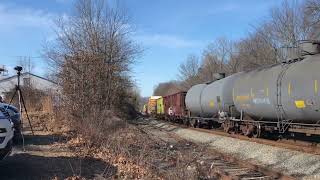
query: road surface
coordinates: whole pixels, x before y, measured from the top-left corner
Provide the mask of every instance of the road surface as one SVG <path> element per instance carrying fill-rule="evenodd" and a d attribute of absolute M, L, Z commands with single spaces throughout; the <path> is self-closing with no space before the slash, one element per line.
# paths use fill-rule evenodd
<path fill-rule="evenodd" d="M 7 179 L 10 180 L 33 180 L 42 179 L 40 180 L 53 179 L 58 180 L 67 178 L 73 176 L 80 176 L 89 179 L 98 179 L 103 175 L 104 177 L 114 173 L 118 170 L 111 165 L 106 163 L 101 160 L 88 157 L 82 157 L 76 156 L 76 149 L 68 149 L 66 138 L 62 136 L 41 132 L 36 132 L 36 135 L 25 135 L 25 146 L 19 145 L 14 148 L 12 154 L 4 160 L 0 162 L 0 179 L 3 180 Z"/>

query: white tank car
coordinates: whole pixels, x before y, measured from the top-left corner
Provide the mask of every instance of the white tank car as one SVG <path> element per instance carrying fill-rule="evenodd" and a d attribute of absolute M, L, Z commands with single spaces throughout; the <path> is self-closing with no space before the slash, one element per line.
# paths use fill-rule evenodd
<path fill-rule="evenodd" d="M 14 135 L 14 130 L 12 121 L 3 114 L 5 113 L 0 112 L 0 160 L 1 160 L 11 153 L 12 147 L 12 142 Z"/>

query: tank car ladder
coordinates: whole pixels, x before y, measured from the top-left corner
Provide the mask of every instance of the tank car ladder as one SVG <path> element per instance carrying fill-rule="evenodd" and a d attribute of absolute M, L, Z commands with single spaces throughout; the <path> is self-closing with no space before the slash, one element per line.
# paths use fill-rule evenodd
<path fill-rule="evenodd" d="M 282 69 L 277 79 L 277 102 L 276 109 L 278 120 L 277 126 L 278 128 L 279 133 L 285 133 L 290 126 L 292 121 L 293 120 L 290 120 L 286 119 L 286 115 L 282 104 L 282 90 L 281 92 L 282 82 L 283 78 L 286 73 L 286 72 L 290 66 L 291 63 L 284 63 L 281 65 Z"/>

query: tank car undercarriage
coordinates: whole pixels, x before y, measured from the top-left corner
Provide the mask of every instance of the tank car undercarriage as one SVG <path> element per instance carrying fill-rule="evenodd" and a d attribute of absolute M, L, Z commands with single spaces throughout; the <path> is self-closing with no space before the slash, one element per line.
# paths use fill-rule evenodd
<path fill-rule="evenodd" d="M 310 141 L 320 142 L 320 124 L 309 124 L 297 123 L 289 120 L 280 122 L 270 121 L 266 121 L 262 120 L 258 121 L 254 120 L 248 116 L 244 115 L 243 119 L 229 118 L 207 118 L 184 116 L 186 117 L 178 116 L 165 117 L 158 118 L 175 123 L 183 124 L 192 127 L 197 128 L 218 129 L 228 133 L 244 135 L 249 137 L 256 138 L 266 138 L 270 139 L 289 138 L 295 138 L 299 137 L 300 140 L 308 139 Z"/>

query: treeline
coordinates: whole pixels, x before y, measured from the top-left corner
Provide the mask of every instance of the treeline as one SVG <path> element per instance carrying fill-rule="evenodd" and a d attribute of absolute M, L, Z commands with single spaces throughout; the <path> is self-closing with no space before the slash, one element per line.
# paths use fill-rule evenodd
<path fill-rule="evenodd" d="M 246 37 L 237 41 L 233 41 L 225 37 L 218 38 L 207 46 L 203 51 L 201 57 L 194 55 L 189 55 L 183 63 L 179 66 L 177 80 L 168 82 L 162 83 L 155 87 L 154 91 L 154 95 L 167 95 L 177 91 L 186 91 L 192 86 L 200 83 L 214 81 L 217 73 L 225 73 L 228 75 L 238 72 L 252 70 L 265 65 L 275 64 L 280 60 L 286 58 L 284 53 L 279 50 L 283 47 L 296 47 L 299 40 L 315 40 L 319 39 L 320 33 L 320 0 L 307 0 L 302 2 L 295 0 L 284 0 L 279 7 L 275 7 L 270 10 L 268 19 L 253 27 L 253 31 L 249 33 Z"/>

